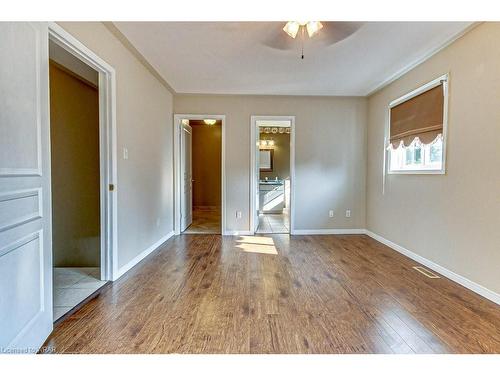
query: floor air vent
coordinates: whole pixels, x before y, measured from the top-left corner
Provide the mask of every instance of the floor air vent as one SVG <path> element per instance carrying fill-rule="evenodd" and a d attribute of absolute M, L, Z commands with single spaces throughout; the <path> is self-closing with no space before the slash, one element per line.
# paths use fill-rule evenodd
<path fill-rule="evenodd" d="M 414 266 L 412 268 L 429 278 L 436 279 L 440 278 L 440 277 L 429 270 L 421 266 Z"/>

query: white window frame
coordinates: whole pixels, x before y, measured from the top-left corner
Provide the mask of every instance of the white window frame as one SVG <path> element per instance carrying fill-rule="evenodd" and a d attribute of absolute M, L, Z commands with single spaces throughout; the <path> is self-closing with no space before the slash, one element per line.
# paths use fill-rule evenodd
<path fill-rule="evenodd" d="M 449 74 L 447 73 L 394 100 L 389 103 L 385 133 L 384 148 L 385 161 L 386 161 L 387 174 L 446 174 L 446 149 L 447 139 L 448 117 L 448 94 Z M 441 169 L 418 169 L 396 170 L 391 170 L 391 152 L 389 148 L 390 144 L 390 117 L 392 108 L 440 85 L 443 84 L 443 92 L 444 96 L 443 109 L 443 132 L 442 137 L 443 141 L 442 150 L 442 162 Z"/>

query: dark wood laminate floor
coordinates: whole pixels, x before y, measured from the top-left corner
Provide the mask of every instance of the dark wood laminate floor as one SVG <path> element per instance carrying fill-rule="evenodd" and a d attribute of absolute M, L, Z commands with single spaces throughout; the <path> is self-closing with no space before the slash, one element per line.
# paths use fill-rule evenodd
<path fill-rule="evenodd" d="M 444 278 L 430 279 L 412 269 L 416 263 L 368 237 L 361 235 L 331 236 L 301 236 L 275 235 L 263 237 L 222 237 L 218 235 L 192 235 L 173 238 L 67 320 L 56 327 L 46 344 L 54 346 L 56 352 L 67 353 L 470 353 L 500 353 L 500 307 Z"/>

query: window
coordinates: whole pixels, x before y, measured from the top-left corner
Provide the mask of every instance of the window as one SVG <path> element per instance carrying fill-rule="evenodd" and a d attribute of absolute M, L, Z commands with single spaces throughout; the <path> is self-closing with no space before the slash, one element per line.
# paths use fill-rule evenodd
<path fill-rule="evenodd" d="M 447 96 L 447 74 L 397 99 L 390 104 L 389 137 L 387 147 L 389 165 L 389 173 L 444 173 L 446 120 Z"/>
<path fill-rule="evenodd" d="M 441 171 L 443 157 L 442 153 L 443 145 L 443 139 L 441 135 L 435 139 L 433 143 L 427 145 L 420 142 L 418 138 L 407 147 L 405 146 L 394 149 L 389 148 L 390 156 L 390 172 L 399 171 Z"/>

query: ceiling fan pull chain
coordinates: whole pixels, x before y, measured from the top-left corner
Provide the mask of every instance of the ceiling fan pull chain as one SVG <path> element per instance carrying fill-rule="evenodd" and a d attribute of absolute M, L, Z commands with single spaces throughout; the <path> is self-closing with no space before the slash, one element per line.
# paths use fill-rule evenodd
<path fill-rule="evenodd" d="M 304 59 L 304 44 L 305 34 L 305 30 L 303 26 L 301 28 L 301 59 Z"/>

